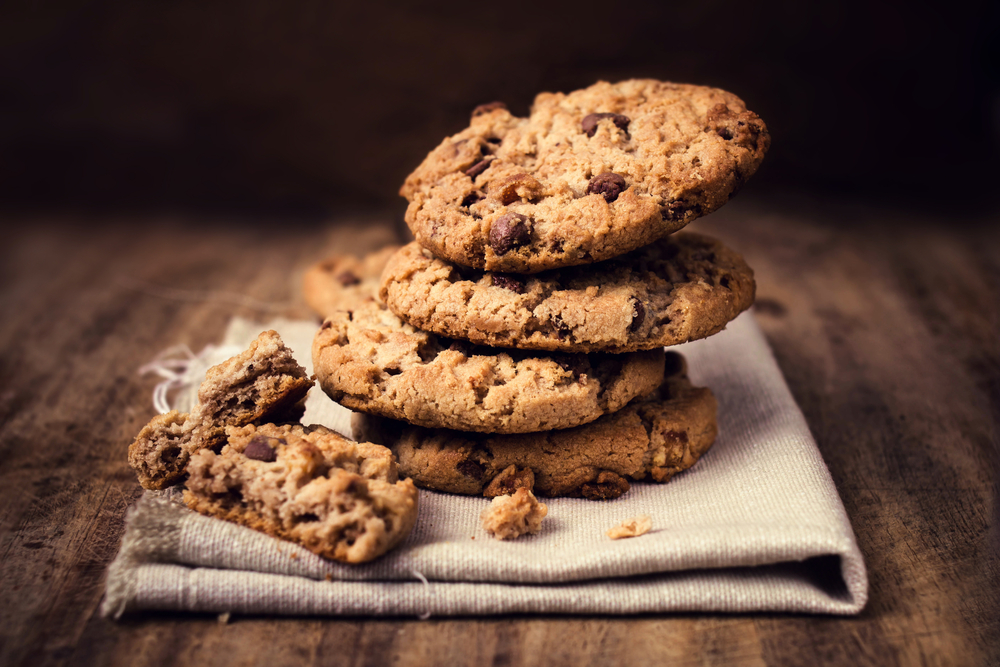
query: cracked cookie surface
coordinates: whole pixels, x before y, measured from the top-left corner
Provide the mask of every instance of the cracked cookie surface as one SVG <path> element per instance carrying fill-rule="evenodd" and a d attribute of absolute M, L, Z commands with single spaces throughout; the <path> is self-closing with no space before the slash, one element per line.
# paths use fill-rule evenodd
<path fill-rule="evenodd" d="M 216 446 L 224 440 L 226 426 L 240 426 L 263 420 L 297 420 L 301 415 L 301 402 L 313 383 L 274 330 L 261 332 L 245 351 L 209 369 L 198 391 L 198 401 L 189 414 L 174 411 L 154 417 L 140 432 L 129 448 L 128 459 L 142 486 L 148 489 L 162 489 L 181 481 L 190 456 L 198 450 Z"/>
<path fill-rule="evenodd" d="M 298 543 L 321 556 L 349 563 L 362 563 L 376 558 L 401 542 L 413 527 L 417 515 L 418 491 L 410 480 L 399 481 L 397 468 L 390 450 L 376 444 L 353 442 L 322 426 L 260 424 L 226 428 L 226 444 L 218 454 L 205 448 L 190 457 L 184 500 L 191 509 Z"/>
<path fill-rule="evenodd" d="M 626 352 L 652 349 L 703 338 L 722 330 L 725 325 L 753 303 L 755 288 L 753 273 L 742 257 L 708 236 L 681 232 L 620 257 L 594 265 L 561 269 L 530 276 L 515 276 L 463 269 L 437 258 L 415 242 L 405 246 L 390 259 L 382 278 L 380 297 L 400 318 L 412 325 L 441 335 L 497 347 L 576 352 Z"/>
<path fill-rule="evenodd" d="M 332 399 L 349 408 L 425 426 L 492 433 L 524 433 L 577 426 L 624 407 L 631 399 L 654 391 L 663 380 L 664 352 L 661 348 L 619 355 L 542 353 L 482 347 L 432 334 L 407 325 L 383 305 L 369 300 L 328 316 L 313 341 L 314 368 L 321 387 Z"/>
<path fill-rule="evenodd" d="M 765 123 L 736 96 L 720 89 L 650 80 L 630 80 L 612 84 L 604 81 L 571 93 L 542 93 L 536 97 L 529 118 L 513 117 L 501 103 L 476 108 L 468 128 L 444 140 L 406 180 L 400 192 L 409 202 L 405 218 L 417 241 L 441 258 L 466 266 L 500 272 L 529 273 L 605 260 L 653 242 L 723 205 L 758 168 L 771 142 Z"/>
<path fill-rule="evenodd" d="M 441 429 L 427 429 L 361 414 L 354 415 L 355 434 L 388 445 L 397 457 L 400 473 L 410 477 L 419 487 L 460 494 L 493 496 L 514 493 L 517 488 L 527 488 L 542 496 L 565 496 L 604 499 L 616 498 L 630 489 L 629 480 L 648 480 L 663 483 L 695 464 L 715 441 L 717 402 L 709 389 L 692 386 L 687 377 L 685 361 L 678 353 L 667 354 L 668 375 L 654 394 L 634 401 L 621 410 L 585 425 L 570 429 L 518 435 L 473 434 Z"/>

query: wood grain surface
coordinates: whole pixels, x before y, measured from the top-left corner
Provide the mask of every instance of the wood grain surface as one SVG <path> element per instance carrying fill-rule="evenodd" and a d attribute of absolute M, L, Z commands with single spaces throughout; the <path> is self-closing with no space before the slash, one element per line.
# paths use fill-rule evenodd
<path fill-rule="evenodd" d="M 853 524 L 870 575 L 871 599 L 859 617 L 681 614 L 628 617 L 533 617 L 398 619 L 288 619 L 149 614 L 112 621 L 98 615 L 106 568 L 118 549 L 126 510 L 141 492 L 126 462 L 127 444 L 154 412 L 150 396 L 156 378 L 139 376 L 136 369 L 172 344 L 185 343 L 195 350 L 219 340 L 230 317 L 308 316 L 297 287 L 304 268 L 333 252 L 363 252 L 395 238 L 397 226 L 386 220 L 341 219 L 322 226 L 284 220 L 243 222 L 178 216 L 113 218 L 6 216 L 0 279 L 0 665 L 312 665 L 478 665 L 728 664 L 987 665 L 1000 660 L 1000 535 L 996 526 L 1000 397 L 1000 230 L 995 217 L 968 224 L 890 209 L 781 197 L 765 203 L 741 199 L 694 226 L 745 254 L 758 278 L 757 317 L 818 442 Z"/>

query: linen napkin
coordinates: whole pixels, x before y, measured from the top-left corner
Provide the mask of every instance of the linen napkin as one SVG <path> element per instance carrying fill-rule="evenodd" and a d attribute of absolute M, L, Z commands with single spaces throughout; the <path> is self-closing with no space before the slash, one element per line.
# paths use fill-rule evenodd
<path fill-rule="evenodd" d="M 687 357 L 692 383 L 712 388 L 719 402 L 719 437 L 699 463 L 666 484 L 639 483 L 617 500 L 541 499 L 550 508 L 540 534 L 503 542 L 492 539 L 479 527 L 479 515 L 490 500 L 421 491 L 416 527 L 400 547 L 373 562 L 355 567 L 325 560 L 300 547 L 230 523 L 190 512 L 178 500 L 179 492 L 147 492 L 129 513 L 121 550 L 109 570 L 103 614 L 117 616 L 142 609 L 251 614 L 396 616 L 485 615 L 514 613 L 609 614 L 680 611 L 751 612 L 756 610 L 855 615 L 867 600 L 867 574 L 850 523 L 825 464 L 752 313 L 739 315 L 723 333 L 675 348 Z M 168 357 L 153 365 L 166 378 L 155 396 L 159 409 L 188 409 L 206 368 L 244 349 L 261 330 L 274 328 L 312 374 L 310 349 L 316 323 L 280 320 L 261 325 L 238 318 L 231 323 L 222 346 L 179 360 Z M 303 423 L 321 423 L 350 436 L 350 413 L 315 388 L 309 394 Z M 624 520 L 642 514 L 652 515 L 653 530 L 637 538 L 610 540 L 604 533 Z"/>

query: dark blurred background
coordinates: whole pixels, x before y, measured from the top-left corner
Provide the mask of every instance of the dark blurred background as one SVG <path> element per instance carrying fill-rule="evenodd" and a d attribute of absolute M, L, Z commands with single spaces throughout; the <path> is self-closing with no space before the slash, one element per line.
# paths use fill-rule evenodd
<path fill-rule="evenodd" d="M 5 210 L 183 211 L 314 216 L 363 209 L 401 213 L 406 204 L 395 194 L 403 179 L 444 136 L 464 128 L 473 105 L 498 99 L 523 115 L 539 90 L 573 90 L 599 80 L 647 77 L 718 86 L 736 93 L 767 121 L 773 137 L 771 153 L 744 192 L 804 191 L 822 197 L 851 197 L 961 213 L 991 209 L 1000 173 L 1000 77 L 996 3 L 960 0 L 935 6 L 911 3 L 706 0 L 692 3 L 598 2 L 438 2 L 419 5 L 315 2 L 89 2 L 61 0 L 0 8 L 0 207 Z"/>

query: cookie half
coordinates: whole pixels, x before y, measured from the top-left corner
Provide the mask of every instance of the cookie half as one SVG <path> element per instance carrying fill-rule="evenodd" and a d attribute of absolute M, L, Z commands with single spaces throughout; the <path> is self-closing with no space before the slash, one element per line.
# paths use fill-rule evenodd
<path fill-rule="evenodd" d="M 402 319 L 412 325 L 442 335 L 496 347 L 579 352 L 626 352 L 651 349 L 706 337 L 717 332 L 753 303 L 755 288 L 753 273 L 742 257 L 708 236 L 680 232 L 624 256 L 595 265 L 568 268 L 529 276 L 515 276 L 463 269 L 437 258 L 415 242 L 404 247 L 391 258 L 382 276 L 381 299 Z"/>
<path fill-rule="evenodd" d="M 324 427 L 262 424 L 227 428 L 227 443 L 218 454 L 211 450 L 201 450 L 190 457 L 184 500 L 191 509 L 298 543 L 321 556 L 349 563 L 360 563 L 374 559 L 397 545 L 411 531 L 417 515 L 418 491 L 410 480 L 399 481 L 397 468 L 390 450 L 378 445 L 350 441 Z"/>
<path fill-rule="evenodd" d="M 355 435 L 388 445 L 397 456 L 400 473 L 413 479 L 417 486 L 451 493 L 494 496 L 512 493 L 517 488 L 529 488 L 539 495 L 608 499 L 618 497 L 630 488 L 629 480 L 649 480 L 663 483 L 696 463 L 715 441 L 717 403 L 709 389 L 691 386 L 682 356 L 672 352 L 667 355 L 668 374 L 658 391 L 594 422 L 577 428 L 522 435 L 483 435 L 444 430 L 431 430 L 360 414 L 354 416 Z"/>
<path fill-rule="evenodd" d="M 140 432 L 129 448 L 128 457 L 141 485 L 148 489 L 162 489 L 181 481 L 190 456 L 196 451 L 217 446 L 224 440 L 226 426 L 240 426 L 264 420 L 277 421 L 295 421 L 301 416 L 301 402 L 313 383 L 274 330 L 261 332 L 245 352 L 209 369 L 198 393 L 198 402 L 189 414 L 174 411 L 154 417 Z"/>
<path fill-rule="evenodd" d="M 382 304 L 371 301 L 331 314 L 313 340 L 313 366 L 322 389 L 334 400 L 349 408 L 429 427 L 495 433 L 522 433 L 565 428 L 587 423 L 621 408 L 634 398 L 654 391 L 663 380 L 664 352 L 662 348 L 618 355 L 542 353 L 489 348 L 440 337 L 404 323 Z"/>
<path fill-rule="evenodd" d="M 444 140 L 407 179 L 399 193 L 410 201 L 405 218 L 417 241 L 440 257 L 465 266 L 499 272 L 527 273 L 606 260 L 653 242 L 723 205 L 758 168 L 771 142 L 764 122 L 733 94 L 714 88 L 648 80 L 629 80 L 614 84 L 604 82 L 567 94 L 546 92 L 537 96 L 528 118 L 513 117 L 500 102 L 475 109 L 469 128 Z"/>

